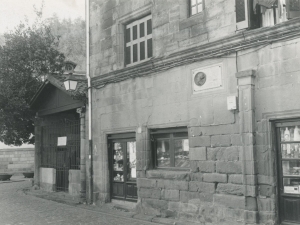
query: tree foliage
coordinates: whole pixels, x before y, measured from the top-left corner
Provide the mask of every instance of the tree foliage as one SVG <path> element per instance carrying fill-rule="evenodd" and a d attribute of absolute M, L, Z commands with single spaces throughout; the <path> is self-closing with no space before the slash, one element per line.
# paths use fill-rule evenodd
<path fill-rule="evenodd" d="M 22 23 L 12 32 L 4 34 L 5 44 L 0 47 L 0 140 L 6 144 L 11 145 L 20 145 L 24 143 L 34 143 L 34 127 L 33 120 L 35 116 L 35 112 L 30 109 L 29 103 L 41 84 L 43 75 L 50 73 L 62 71 L 63 65 L 65 59 L 64 54 L 58 51 L 59 42 L 56 36 L 52 34 L 50 26 L 43 23 L 36 23 L 31 26 Z"/>
<path fill-rule="evenodd" d="M 59 38 L 58 48 L 60 52 L 64 53 L 66 59 L 75 62 L 77 65 L 76 70 L 80 70 L 84 71 L 86 67 L 85 64 L 86 57 L 85 34 L 85 21 L 80 18 L 74 20 L 68 19 L 64 19 L 60 20 L 55 14 L 49 18 L 45 21 L 50 28 L 53 35 Z"/>

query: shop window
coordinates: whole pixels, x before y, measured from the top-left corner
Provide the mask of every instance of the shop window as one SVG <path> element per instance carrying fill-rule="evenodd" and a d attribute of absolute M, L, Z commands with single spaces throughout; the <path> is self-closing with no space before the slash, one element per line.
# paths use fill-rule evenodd
<path fill-rule="evenodd" d="M 190 0 L 190 15 L 192 16 L 203 11 L 204 7 L 204 0 Z"/>
<path fill-rule="evenodd" d="M 253 29 L 261 27 L 273 26 L 274 25 L 288 20 L 300 16 L 300 0 L 236 0 L 236 16 L 237 30 L 246 28 Z"/>
<path fill-rule="evenodd" d="M 152 57 L 153 52 L 152 49 L 152 19 L 151 15 L 145 17 L 126 25 L 125 30 L 125 64 L 128 65 L 133 65 L 144 61 Z"/>
<path fill-rule="evenodd" d="M 299 208 L 300 210 L 300 120 L 295 121 L 278 122 L 274 125 L 276 126 L 277 135 L 276 140 L 277 140 L 278 158 L 278 181 L 279 205 L 279 210 L 280 218 L 281 222 L 286 223 L 300 224 Z"/>
<path fill-rule="evenodd" d="M 153 152 L 154 164 L 156 168 L 189 168 L 190 164 L 189 161 L 189 142 L 187 128 L 177 128 L 175 129 L 162 129 L 152 130 L 151 133 L 152 148 Z"/>

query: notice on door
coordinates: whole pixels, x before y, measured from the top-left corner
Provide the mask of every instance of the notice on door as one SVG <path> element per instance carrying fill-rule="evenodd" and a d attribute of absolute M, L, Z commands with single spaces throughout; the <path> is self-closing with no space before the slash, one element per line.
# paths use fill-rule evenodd
<path fill-rule="evenodd" d="M 57 146 L 66 146 L 67 141 L 67 137 L 65 136 L 63 137 L 58 137 L 57 144 Z"/>

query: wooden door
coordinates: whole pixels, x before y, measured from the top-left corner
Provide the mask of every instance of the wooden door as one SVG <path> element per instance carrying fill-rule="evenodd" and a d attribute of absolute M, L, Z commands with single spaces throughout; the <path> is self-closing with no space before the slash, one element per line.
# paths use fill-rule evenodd
<path fill-rule="evenodd" d="M 136 171 L 136 143 L 134 139 L 127 139 L 123 140 L 121 139 L 119 140 L 112 140 L 110 143 L 109 154 L 111 155 L 110 160 L 110 165 L 111 187 L 112 187 L 111 194 L 112 198 L 117 199 L 121 199 L 131 201 L 137 201 Z"/>
<path fill-rule="evenodd" d="M 300 224 L 300 121 L 292 121 L 290 122 L 284 122 L 276 123 L 277 137 L 278 163 L 278 175 L 279 177 L 278 182 L 279 191 L 278 189 L 279 197 L 279 212 L 281 224 Z"/>

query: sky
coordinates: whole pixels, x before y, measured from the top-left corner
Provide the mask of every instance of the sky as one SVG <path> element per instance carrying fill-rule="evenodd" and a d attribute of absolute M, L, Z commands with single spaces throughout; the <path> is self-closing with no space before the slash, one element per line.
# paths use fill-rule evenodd
<path fill-rule="evenodd" d="M 34 4 L 37 9 L 41 7 L 43 0 L 0 0 L 0 34 L 13 29 L 18 25 L 20 21 L 24 20 L 27 15 L 29 22 L 34 20 L 35 16 L 34 9 Z M 43 18 L 51 17 L 55 12 L 60 19 L 69 18 L 74 19 L 80 17 L 83 19 L 85 18 L 85 0 L 44 0 Z"/>
<path fill-rule="evenodd" d="M 38 10 L 42 6 L 43 0 L 0 0 L 0 34 L 14 29 L 18 25 L 20 21 L 24 21 L 26 15 L 29 21 L 29 22 L 33 22 L 36 17 L 34 10 L 34 5 Z M 69 18 L 74 19 L 80 17 L 85 20 L 85 0 L 44 0 L 43 17 L 44 19 L 51 17 L 55 12 L 60 19 L 67 19 Z M 0 149 L 11 148 L 13 146 L 7 146 L 0 142 Z M 33 147 L 33 145 L 23 145 L 22 148 Z"/>

